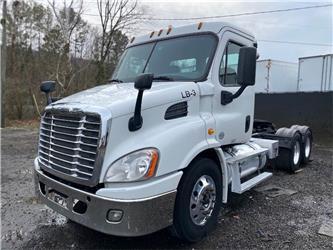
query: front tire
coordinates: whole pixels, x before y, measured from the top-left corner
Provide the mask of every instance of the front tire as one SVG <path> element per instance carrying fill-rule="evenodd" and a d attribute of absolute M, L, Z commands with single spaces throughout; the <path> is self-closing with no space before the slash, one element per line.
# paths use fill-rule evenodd
<path fill-rule="evenodd" d="M 221 173 L 218 165 L 213 160 L 206 158 L 201 158 L 191 163 L 189 167 L 185 170 L 178 188 L 174 213 L 174 219 L 173 230 L 176 236 L 181 239 L 190 242 L 196 242 L 200 240 L 215 228 L 220 208 L 222 204 L 222 188 Z"/>

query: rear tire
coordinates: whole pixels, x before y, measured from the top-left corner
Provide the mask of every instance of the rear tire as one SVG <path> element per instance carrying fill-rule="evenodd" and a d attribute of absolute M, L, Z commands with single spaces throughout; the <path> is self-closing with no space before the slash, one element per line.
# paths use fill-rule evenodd
<path fill-rule="evenodd" d="M 301 158 L 302 144 L 302 139 L 301 134 L 297 131 L 291 131 L 288 129 L 282 129 L 283 133 L 278 133 L 279 131 L 276 133 L 280 136 L 285 136 L 287 135 L 282 135 L 286 132 L 288 133 L 288 137 L 291 139 L 290 148 L 284 148 L 280 147 L 279 150 L 279 154 L 276 160 L 276 164 L 277 168 L 286 170 L 292 173 L 293 173 L 300 169 L 300 165 L 302 157 Z"/>
<path fill-rule="evenodd" d="M 222 188 L 221 173 L 217 164 L 213 160 L 206 158 L 201 158 L 191 163 L 184 173 L 178 188 L 174 213 L 174 221 L 172 230 L 174 235 L 183 240 L 190 242 L 196 242 L 200 240 L 215 228 L 220 208 L 222 204 Z"/>
<path fill-rule="evenodd" d="M 306 164 L 310 161 L 310 157 L 312 152 L 312 143 L 313 139 L 312 138 L 312 134 L 310 130 L 309 130 L 302 136 L 304 137 L 302 147 L 302 163 Z"/>
<path fill-rule="evenodd" d="M 313 137 L 311 129 L 307 126 L 292 125 L 291 129 L 298 130 L 299 130 L 302 135 L 302 147 L 301 154 L 302 158 L 301 161 L 303 164 L 307 164 L 310 160 L 311 155 L 312 151 L 312 147 Z"/>

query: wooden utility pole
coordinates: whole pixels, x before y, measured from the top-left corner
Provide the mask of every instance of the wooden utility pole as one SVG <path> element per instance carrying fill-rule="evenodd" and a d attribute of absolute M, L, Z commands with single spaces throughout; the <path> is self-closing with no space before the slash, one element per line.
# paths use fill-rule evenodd
<path fill-rule="evenodd" d="M 2 30 L 1 51 L 1 66 L 0 64 L 1 70 L 1 97 L 1 128 L 5 128 L 5 96 L 6 86 L 5 88 L 6 82 L 6 49 L 7 45 L 6 40 L 6 28 L 7 8 L 7 1 L 3 0 L 2 18 L 1 20 Z"/>

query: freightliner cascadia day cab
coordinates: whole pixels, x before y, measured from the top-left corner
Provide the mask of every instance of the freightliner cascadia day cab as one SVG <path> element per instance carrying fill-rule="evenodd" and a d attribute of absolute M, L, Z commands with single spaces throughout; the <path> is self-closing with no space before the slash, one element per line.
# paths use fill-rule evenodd
<path fill-rule="evenodd" d="M 138 236 L 148 234 L 168 227 L 175 236 L 190 242 L 198 241 L 214 228 L 222 203 L 228 202 L 228 191 L 241 194 L 272 176 L 265 166 L 269 165 L 292 172 L 299 170 L 301 165 L 309 161 L 312 144 L 312 134 L 309 127 L 296 125 L 289 128 L 276 129 L 271 122 L 254 119 L 254 92 L 257 46 L 254 36 L 250 33 L 226 23 L 202 23 L 175 28 L 171 27 L 131 40 L 121 58 L 109 83 L 89 89 L 54 102 L 50 94 L 55 89 L 55 82 L 47 81 L 42 83 L 41 90 L 46 93 L 48 105 L 45 109 L 41 119 L 38 156 L 35 160 L 35 180 L 38 194 L 44 203 L 70 220 L 104 233 L 121 236 Z"/>

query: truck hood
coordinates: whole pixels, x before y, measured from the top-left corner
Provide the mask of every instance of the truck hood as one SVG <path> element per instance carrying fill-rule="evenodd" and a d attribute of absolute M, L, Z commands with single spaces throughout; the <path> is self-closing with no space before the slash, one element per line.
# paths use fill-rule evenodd
<path fill-rule="evenodd" d="M 95 87 L 72 95 L 64 98 L 52 104 L 52 107 L 56 108 L 71 105 L 69 106 L 80 108 L 80 106 L 96 106 L 106 108 L 110 110 L 113 117 L 129 114 L 134 112 L 135 105 L 138 91 L 134 87 L 134 83 L 123 83 L 119 84 L 108 84 Z M 196 95 L 199 95 L 198 87 L 196 83 L 192 82 L 153 82 L 152 88 L 150 90 L 146 90 L 143 95 L 142 110 L 148 109 L 157 106 L 191 98 Z M 194 91 L 195 95 L 186 95 L 186 93 L 191 93 Z"/>

